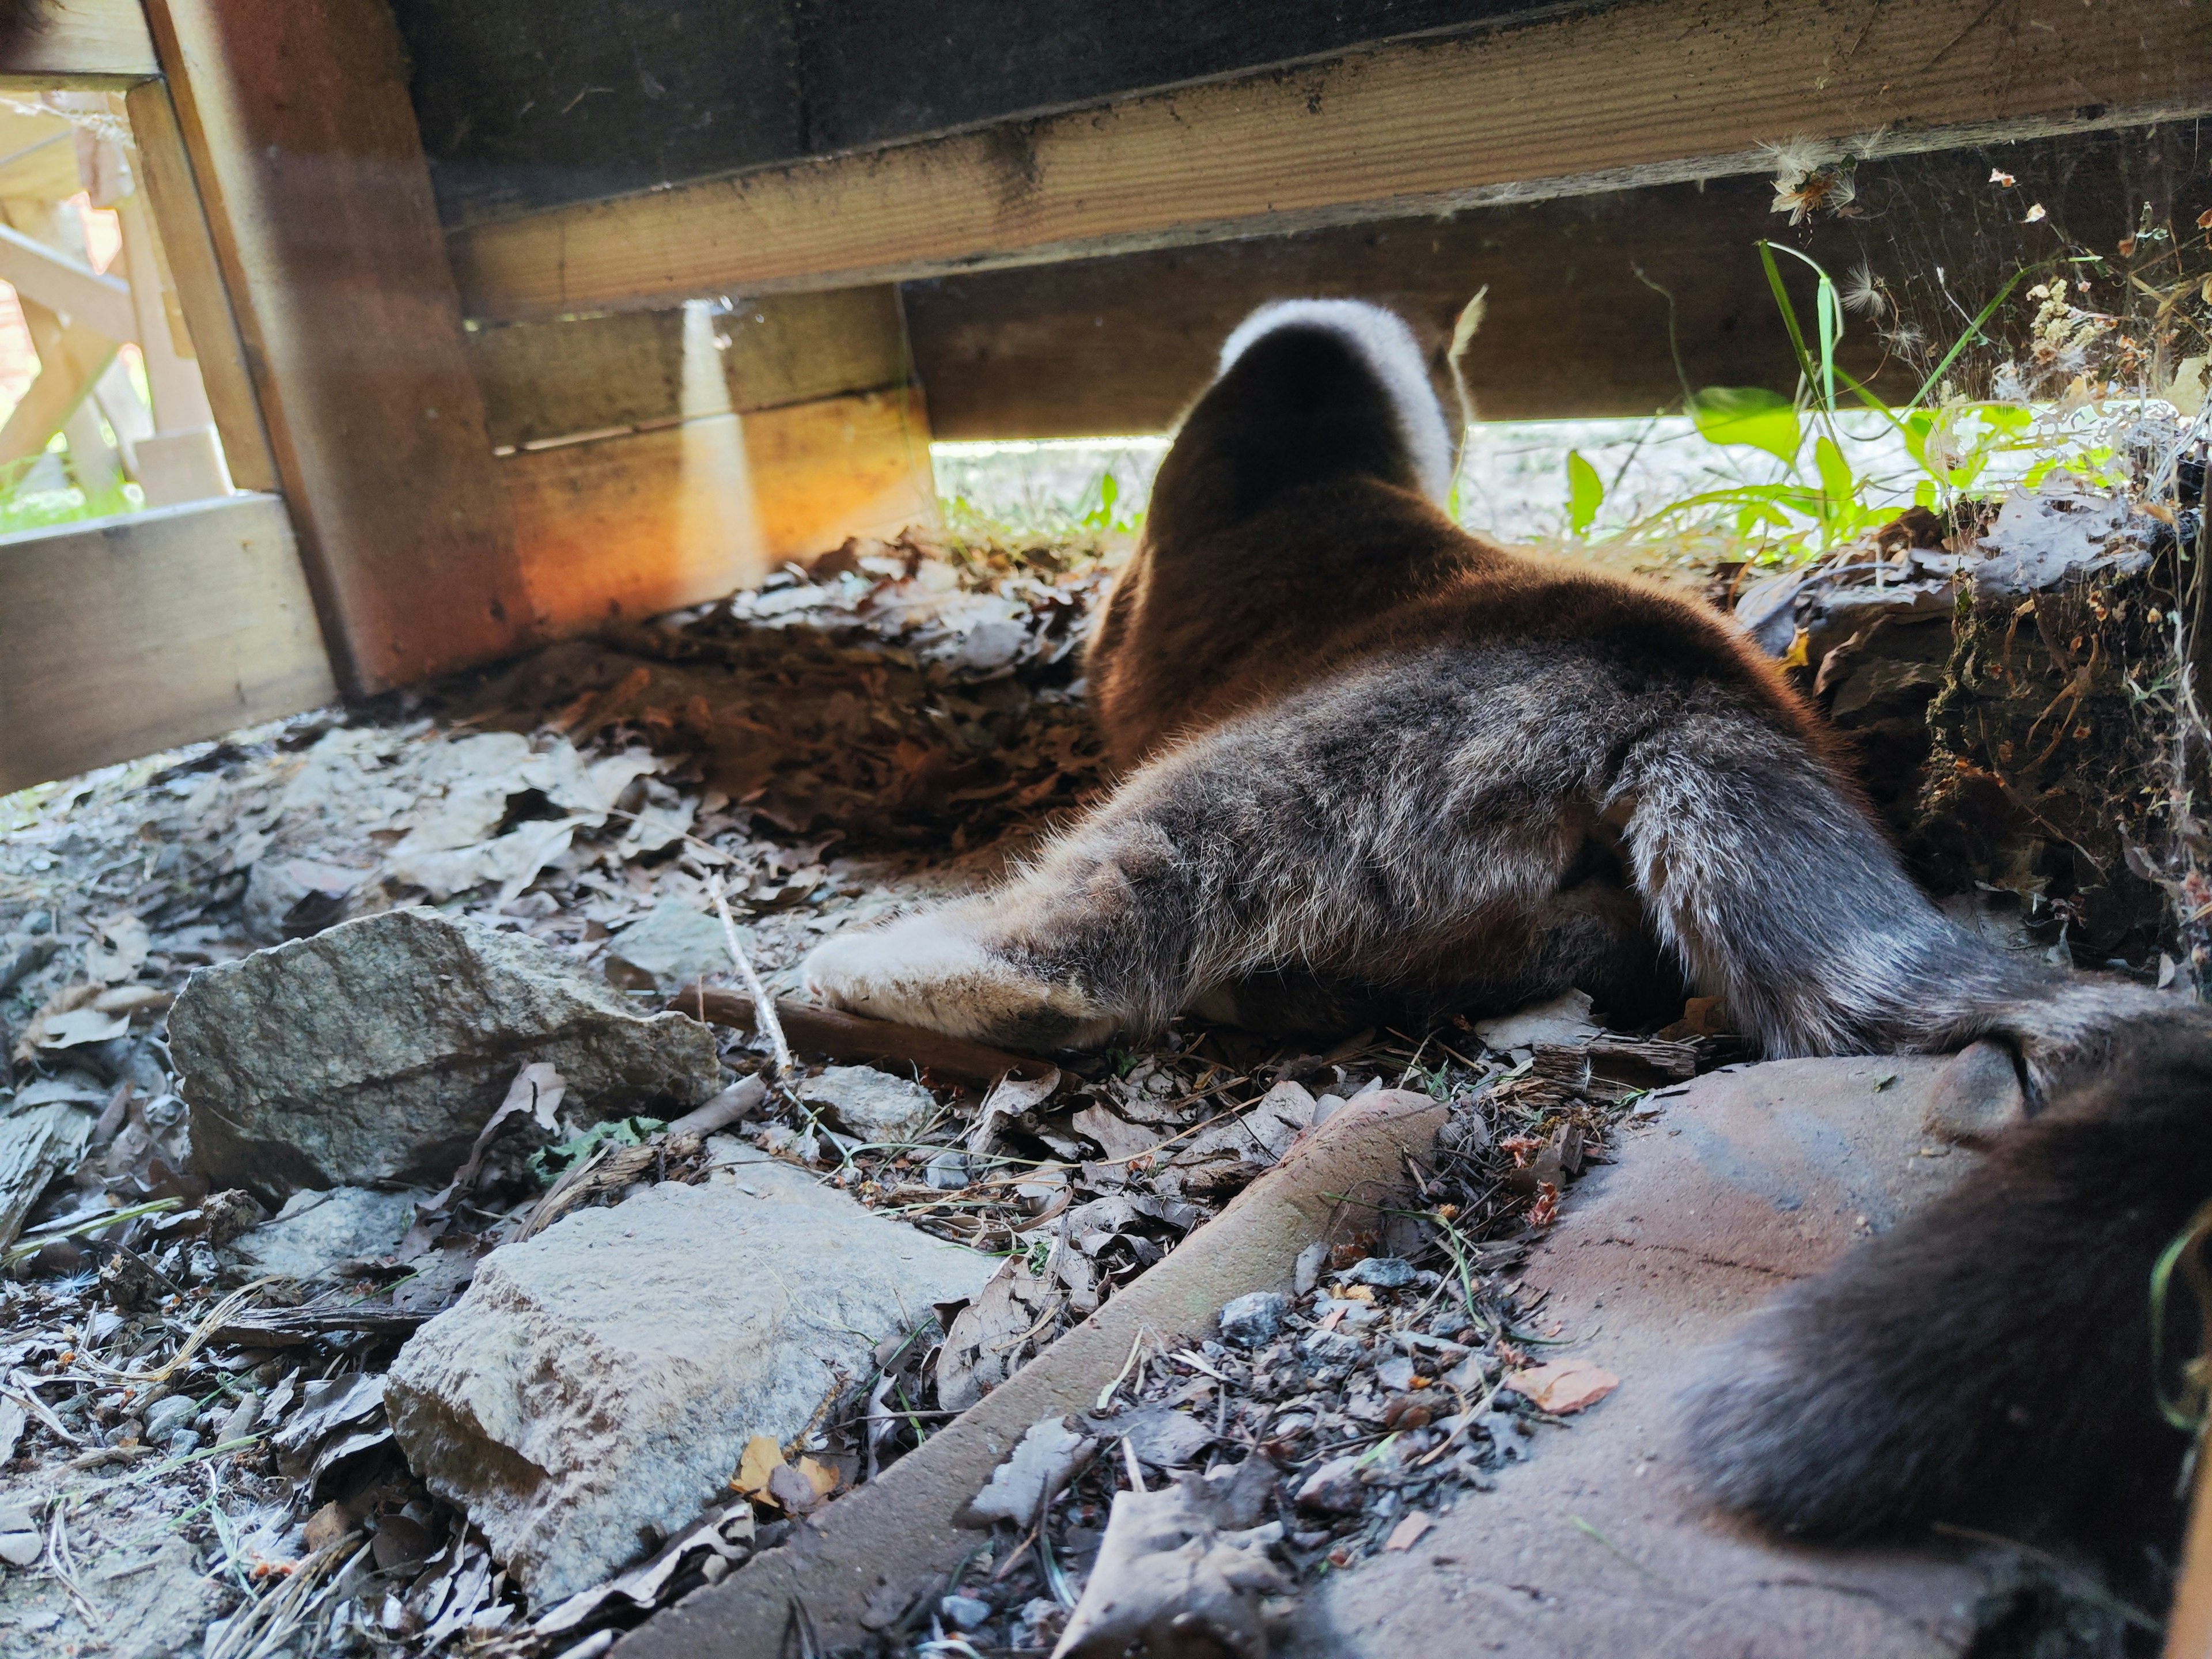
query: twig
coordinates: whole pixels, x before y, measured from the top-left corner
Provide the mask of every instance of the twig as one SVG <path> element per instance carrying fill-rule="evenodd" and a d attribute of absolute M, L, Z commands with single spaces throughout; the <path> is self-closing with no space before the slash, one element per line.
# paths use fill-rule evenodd
<path fill-rule="evenodd" d="M 726 899 L 720 872 L 717 870 L 710 878 L 709 891 L 724 930 L 726 945 L 754 1002 L 756 1018 L 770 1040 L 778 1080 L 787 1078 L 793 1070 L 793 1058 L 773 1000 L 768 994 L 743 948 Z"/>

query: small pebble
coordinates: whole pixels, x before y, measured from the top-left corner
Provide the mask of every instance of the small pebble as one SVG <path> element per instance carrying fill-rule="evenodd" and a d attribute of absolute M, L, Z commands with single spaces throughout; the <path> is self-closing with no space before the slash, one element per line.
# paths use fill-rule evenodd
<path fill-rule="evenodd" d="M 38 1562 L 43 1552 L 44 1540 L 37 1532 L 0 1532 L 0 1559 L 17 1567 L 30 1567 Z"/>
<path fill-rule="evenodd" d="M 1293 1500 L 1299 1510 L 1325 1513 L 1357 1513 L 1364 1505 L 1366 1494 L 1357 1476 L 1360 1461 L 1357 1453 L 1337 1457 L 1315 1469 L 1300 1486 Z"/>
<path fill-rule="evenodd" d="M 201 1437 L 196 1431 L 187 1429 L 174 1433 L 167 1443 L 167 1449 L 172 1457 L 181 1458 L 198 1449 L 201 1443 Z"/>
<path fill-rule="evenodd" d="M 1410 1262 L 1401 1258 L 1370 1255 L 1339 1275 L 1340 1282 L 1352 1285 L 1364 1284 L 1376 1289 L 1398 1289 L 1413 1282 L 1417 1272 Z"/>
<path fill-rule="evenodd" d="M 144 1439 L 150 1443 L 163 1444 L 181 1426 L 192 1421 L 198 1413 L 197 1403 L 191 1396 L 173 1395 L 156 1401 L 147 1409 L 144 1419 Z"/>
<path fill-rule="evenodd" d="M 1222 1308 L 1219 1317 L 1222 1340 L 1245 1348 L 1258 1347 L 1279 1334 L 1291 1307 L 1288 1298 L 1274 1291 L 1255 1291 L 1234 1299 Z"/>
<path fill-rule="evenodd" d="M 951 1594 L 941 1597 L 939 1611 L 946 1622 L 964 1632 L 975 1629 L 989 1619 L 994 1610 L 990 1604 L 976 1597 L 957 1594 Z"/>

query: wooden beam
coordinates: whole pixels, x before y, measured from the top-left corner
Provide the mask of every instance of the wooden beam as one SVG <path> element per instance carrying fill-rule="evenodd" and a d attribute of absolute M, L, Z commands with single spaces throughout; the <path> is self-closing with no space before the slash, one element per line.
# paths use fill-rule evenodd
<path fill-rule="evenodd" d="M 841 397 L 748 413 L 711 416 L 611 437 L 514 453 L 500 461 L 532 599 L 551 633 L 574 633 L 715 598 L 759 580 L 782 561 L 832 550 L 850 536 L 893 537 L 905 526 L 935 522 L 927 420 L 916 390 Z"/>
<path fill-rule="evenodd" d="M 1099 107 L 481 224 L 453 233 L 455 264 L 471 316 L 509 319 L 666 303 L 685 296 L 823 288 L 1305 228 L 1620 186 L 1755 173 L 1771 166 L 1760 144 L 1795 137 L 1838 143 L 1879 129 L 1893 152 L 1948 148 L 1988 137 L 2092 130 L 2212 110 L 2212 15 L 2171 0 L 1912 0 L 1626 1 L 1596 12 L 1553 13 L 1459 37 L 1393 45 L 1318 64 L 1170 90 Z"/>
<path fill-rule="evenodd" d="M 1889 354 L 1880 331 L 1903 319 L 1941 347 L 1957 336 L 1956 295 L 1974 309 L 2017 270 L 2047 256 L 2058 240 L 2112 255 L 2148 203 L 2154 223 L 2194 224 L 2212 202 L 2194 131 L 2184 125 L 1875 160 L 1856 168 L 1856 216 L 1826 216 L 1795 229 L 1772 210 L 1768 181 L 1750 177 L 1559 198 L 1425 217 L 933 279 L 906 285 L 902 295 L 918 375 L 928 390 L 934 435 L 951 440 L 1123 434 L 1166 430 L 1212 373 L 1220 342 L 1256 305 L 1285 296 L 1356 297 L 1385 303 L 1406 316 L 1437 358 L 1468 295 L 1486 287 L 1489 318 L 1466 362 L 1480 412 L 1487 420 L 1639 416 L 1680 406 L 1684 383 L 1795 389 L 1797 362 L 1753 245 L 1778 237 L 1841 277 L 1863 267 L 1881 282 L 1899 315 L 1847 318 L 1843 366 L 1901 400 L 1915 389 L 1909 366 Z M 2024 301 L 1984 326 L 2008 342 L 2025 329 L 2034 305 Z M 1809 272 L 1782 260 L 1802 319 L 1814 314 Z M 2018 179 L 2008 191 L 1988 182 L 1999 168 Z M 2045 208 L 2043 221 L 2021 224 L 2027 203 Z"/>
<path fill-rule="evenodd" d="M 103 331 L 79 323 L 63 324 L 49 307 L 30 301 L 21 305 L 41 364 L 40 372 L 0 427 L 0 468 L 37 457 L 76 410 L 118 354 L 118 341 Z M 93 485 L 94 481 L 80 477 L 79 483 Z"/>
<path fill-rule="evenodd" d="M 0 226 L 0 277 L 20 292 L 120 343 L 137 340 L 138 330 L 129 284 L 102 274 L 19 232 Z"/>
<path fill-rule="evenodd" d="M 485 395 L 490 433 L 495 446 L 521 446 L 586 434 L 659 424 L 703 415 L 756 410 L 901 385 L 913 378 L 897 290 L 883 286 L 821 294 L 775 296 L 726 308 L 610 313 L 560 321 L 484 326 L 467 335 L 470 363 Z"/>
<path fill-rule="evenodd" d="M 162 82 L 149 82 L 132 89 L 126 98 L 126 112 L 136 143 L 140 190 L 158 234 L 155 246 L 167 277 L 163 286 L 164 304 L 173 293 L 183 329 L 171 328 L 171 343 L 181 353 L 189 348 L 221 441 L 223 457 L 233 485 L 243 490 L 273 492 L 279 488 L 276 466 L 246 358 L 245 349 L 169 90 Z"/>
<path fill-rule="evenodd" d="M 533 627 L 504 496 L 494 474 L 482 398 L 464 358 L 458 301 L 434 215 L 397 33 L 386 0 L 150 0 L 148 15 L 242 335 L 277 471 L 342 685 L 362 695 L 509 653 L 532 637 Z"/>
<path fill-rule="evenodd" d="M 41 23 L 0 44 L 0 89 L 45 89 L 64 83 L 81 88 L 122 90 L 161 72 L 140 0 L 46 0 Z"/>
<path fill-rule="evenodd" d="M 336 696 L 283 503 L 266 495 L 246 495 L 0 538 L 0 793 L 316 706 Z"/>

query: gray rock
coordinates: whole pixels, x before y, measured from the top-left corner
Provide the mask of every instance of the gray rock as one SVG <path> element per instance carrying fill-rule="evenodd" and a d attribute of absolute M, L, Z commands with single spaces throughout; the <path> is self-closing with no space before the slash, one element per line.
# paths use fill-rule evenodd
<path fill-rule="evenodd" d="M 1364 1506 L 1366 1494 L 1358 1479 L 1359 1456 L 1355 1453 L 1338 1457 L 1316 1468 L 1297 1491 L 1294 1501 L 1298 1509 L 1328 1514 L 1355 1514 Z"/>
<path fill-rule="evenodd" d="M 934 1097 L 919 1083 L 865 1066 L 834 1066 L 799 1085 L 799 1093 L 804 1103 L 821 1109 L 833 1127 L 873 1144 L 911 1141 L 939 1110 Z"/>
<path fill-rule="evenodd" d="M 1233 1299 L 1220 1310 L 1219 1321 L 1222 1340 L 1245 1348 L 1255 1348 L 1273 1339 L 1280 1332 L 1291 1306 L 1289 1299 L 1277 1291 L 1255 1291 Z"/>
<path fill-rule="evenodd" d="M 1580 990 L 1571 990 L 1547 1002 L 1530 1005 L 1507 1015 L 1474 1021 L 1472 1027 L 1479 1038 L 1494 1051 L 1505 1052 L 1540 1042 L 1565 1044 L 1582 1043 L 1598 1034 L 1599 1028 L 1589 1020 L 1594 999 Z"/>
<path fill-rule="evenodd" d="M 537 1606 L 600 1583 L 647 1551 L 646 1537 L 672 1535 L 718 1499 L 752 1434 L 788 1443 L 834 1392 L 869 1369 L 873 1344 L 927 1316 L 931 1304 L 976 1297 L 999 1262 L 881 1218 L 796 1169 L 762 1158 L 720 1168 L 700 1187 L 664 1182 L 615 1207 L 576 1211 L 535 1238 L 493 1251 L 459 1302 L 411 1338 L 389 1373 L 386 1408 L 410 1467 L 437 1493 L 464 1507 Z"/>
<path fill-rule="evenodd" d="M 1397 1289 L 1413 1282 L 1416 1271 L 1410 1262 L 1401 1258 L 1389 1256 L 1370 1256 L 1362 1260 L 1335 1277 L 1341 1282 L 1349 1285 L 1364 1285 L 1380 1289 Z"/>
<path fill-rule="evenodd" d="M 944 1620 L 960 1631 L 973 1631 L 987 1621 L 994 1611 L 991 1604 L 978 1598 L 963 1595 L 953 1594 L 942 1596 L 939 1601 L 939 1612 Z"/>
<path fill-rule="evenodd" d="M 197 1401 L 190 1395 L 172 1395 L 157 1401 L 146 1410 L 143 1437 L 147 1443 L 158 1445 L 166 1443 L 182 1426 L 189 1425 L 198 1413 Z"/>
<path fill-rule="evenodd" d="M 685 981 L 727 969 L 731 964 L 720 919 L 680 900 L 662 900 L 641 920 L 621 929 L 607 944 L 607 958 L 626 963 L 652 981 L 663 992 L 672 991 Z"/>
<path fill-rule="evenodd" d="M 45 1540 L 40 1534 L 33 1531 L 0 1533 L 0 1559 L 17 1567 L 27 1567 L 36 1565 L 43 1553 Z"/>
<path fill-rule="evenodd" d="M 339 1261 L 390 1255 L 406 1232 L 415 1204 L 431 1196 L 423 1191 L 379 1192 L 356 1187 L 339 1187 L 327 1190 L 295 1192 L 276 1218 L 238 1238 L 234 1251 L 260 1272 L 299 1279 L 314 1279 Z"/>
<path fill-rule="evenodd" d="M 709 1029 L 680 1014 L 641 1015 L 605 985 L 540 942 L 417 908 L 386 912 L 194 973 L 168 1017 L 172 1054 L 181 1073 L 195 1164 L 216 1182 L 280 1198 L 301 1188 L 411 1181 L 439 1185 L 458 1165 L 524 1062 L 550 1060 L 567 1080 L 568 1110 L 589 1121 L 654 1109 L 672 1117 L 710 1097 L 721 1085 L 714 1038 Z"/>

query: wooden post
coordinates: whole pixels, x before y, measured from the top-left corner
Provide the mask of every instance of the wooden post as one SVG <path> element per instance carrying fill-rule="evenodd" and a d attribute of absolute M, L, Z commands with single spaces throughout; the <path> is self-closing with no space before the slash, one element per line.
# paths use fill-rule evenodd
<path fill-rule="evenodd" d="M 173 298 L 177 314 L 167 319 L 172 347 L 179 356 L 189 351 L 217 431 L 230 482 L 238 489 L 275 492 L 279 483 L 241 339 L 167 87 L 155 80 L 132 88 L 125 102 L 137 149 L 138 198 L 149 211 L 154 252 L 161 264 L 162 307 L 166 314 Z"/>
<path fill-rule="evenodd" d="M 386 0 L 149 0 L 146 12 L 242 332 L 278 473 L 341 685 L 360 696 L 511 653 L 535 633 L 505 499 L 495 477 L 482 398 L 463 358 L 459 305 L 434 209 L 399 42 Z"/>

